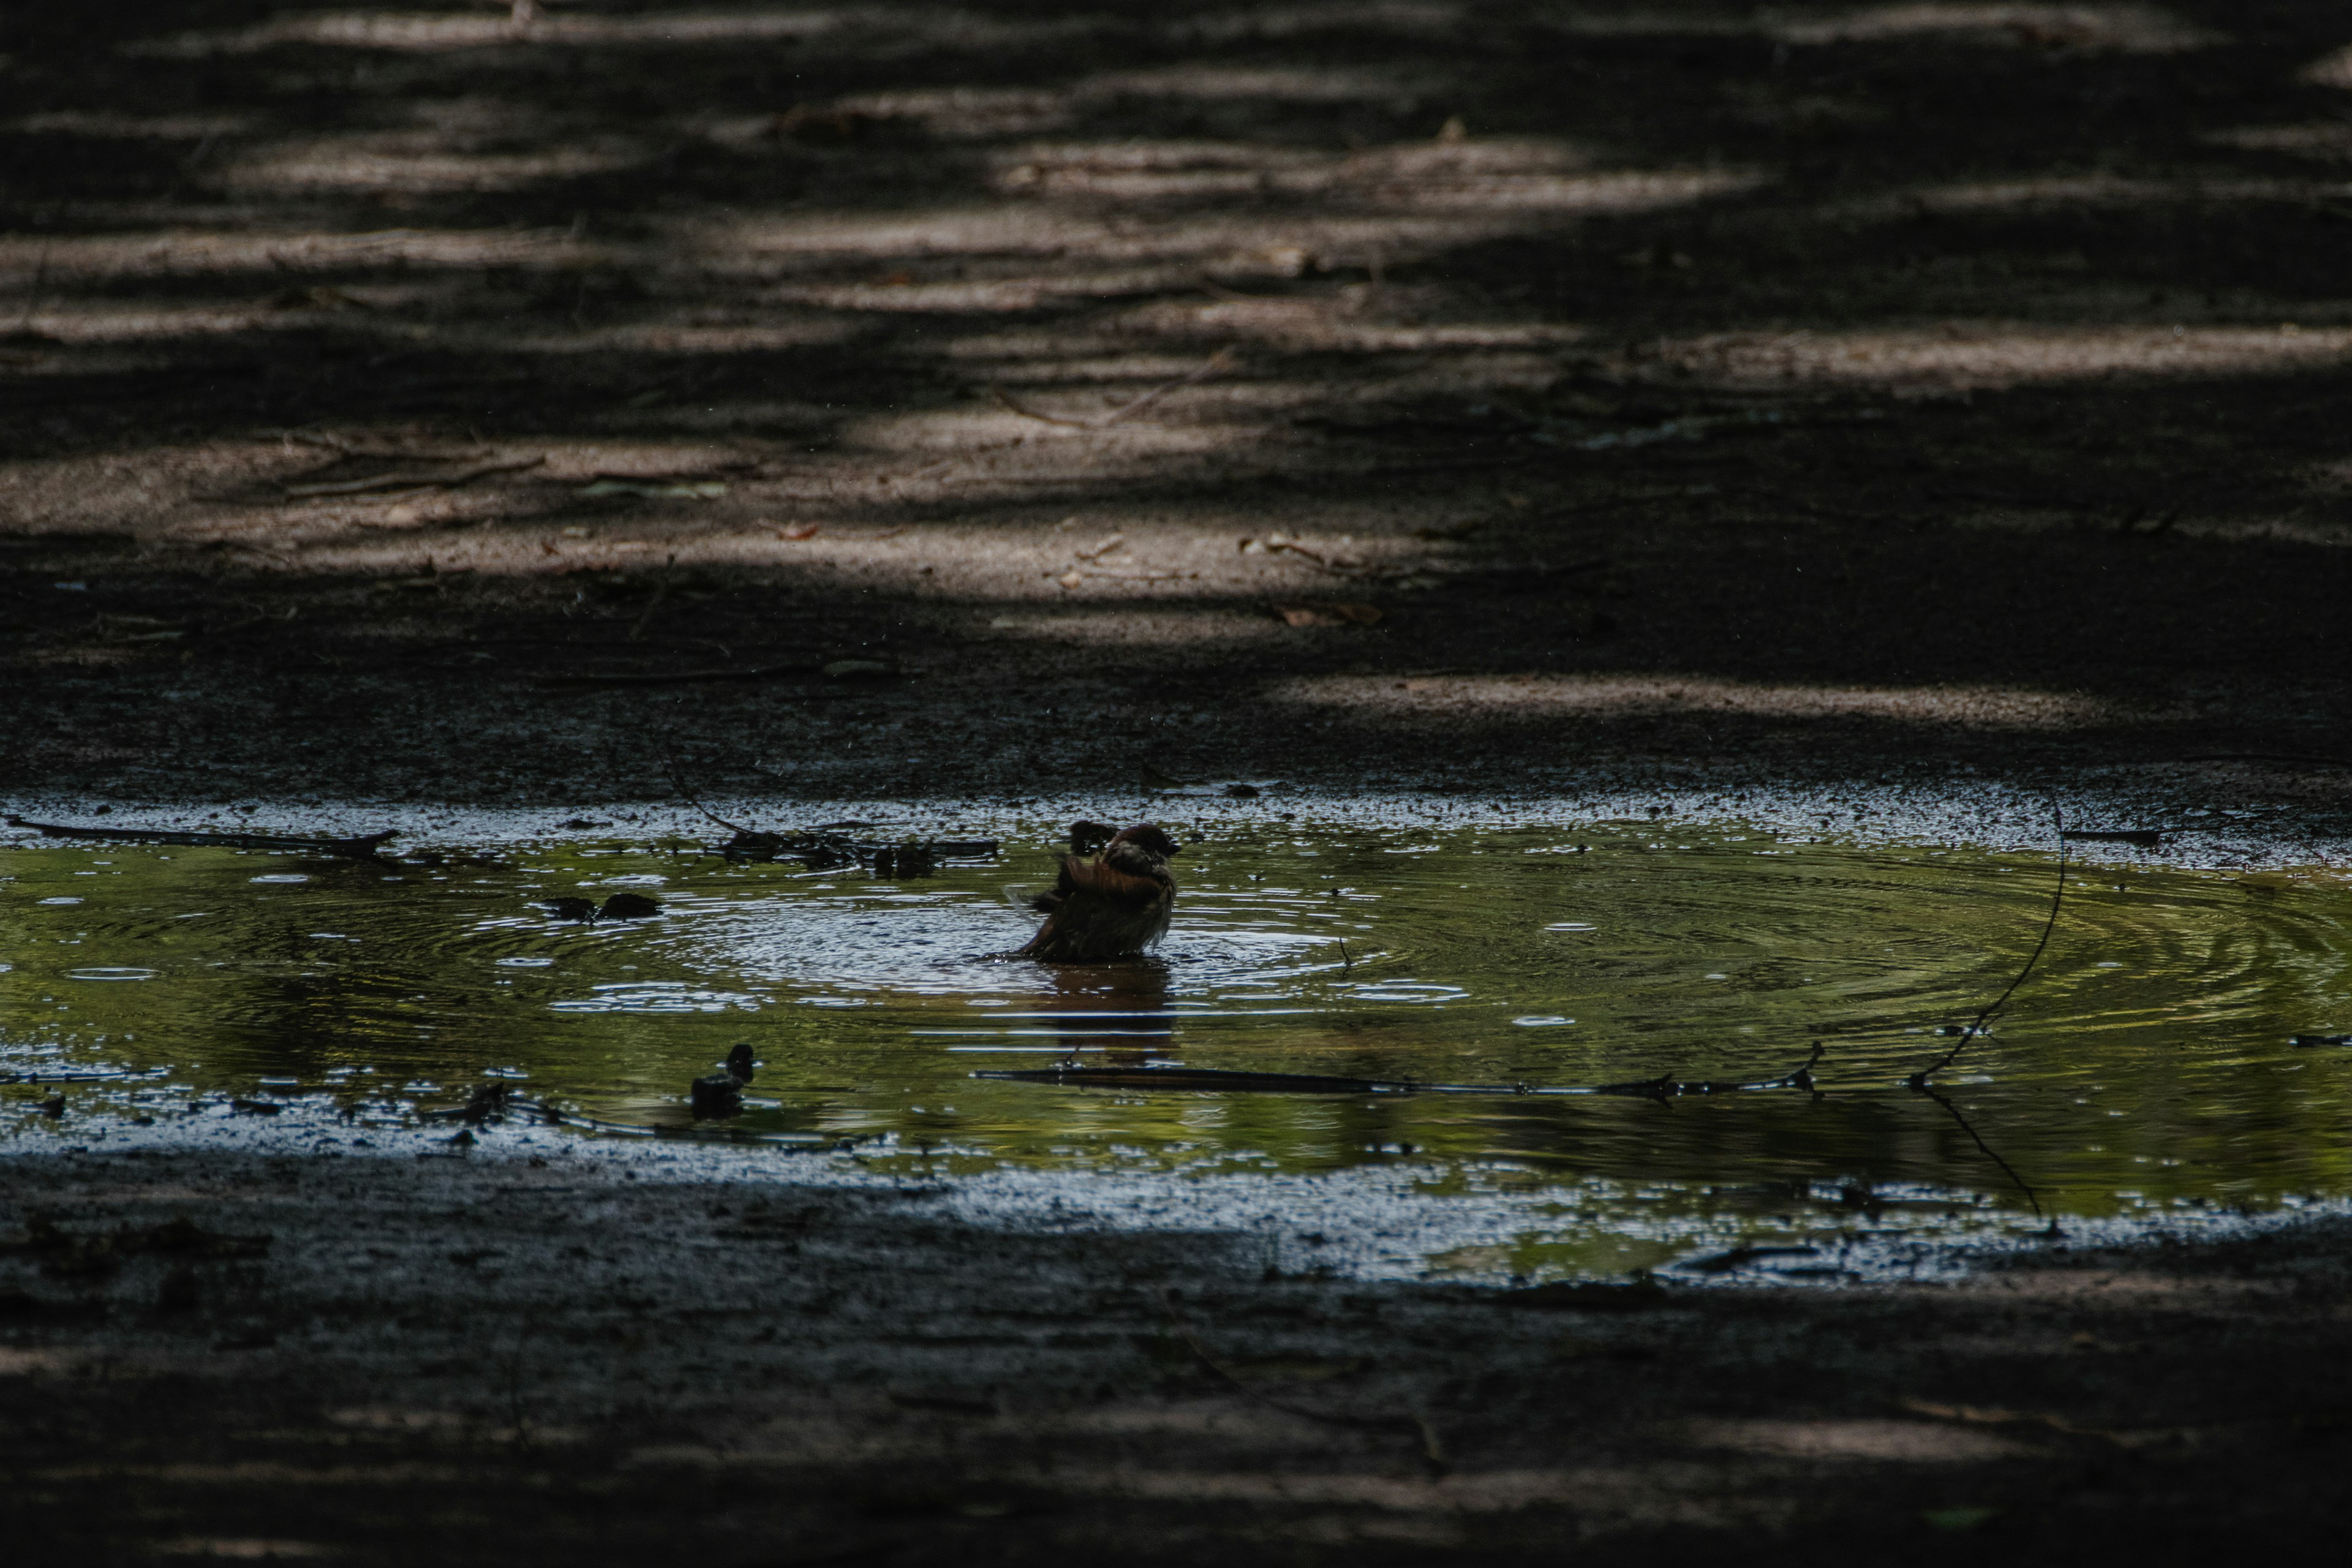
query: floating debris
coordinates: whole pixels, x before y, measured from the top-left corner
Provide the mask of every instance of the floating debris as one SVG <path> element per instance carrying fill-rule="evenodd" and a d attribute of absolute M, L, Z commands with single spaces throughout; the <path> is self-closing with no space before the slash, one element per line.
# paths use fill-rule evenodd
<path fill-rule="evenodd" d="M 596 911 L 595 920 L 635 920 L 649 918 L 661 912 L 663 907 L 659 900 L 650 896 L 625 891 L 610 895 Z"/>
<path fill-rule="evenodd" d="M 855 839 L 817 829 L 778 835 L 737 827 L 734 837 L 715 851 L 734 862 L 771 863 L 781 860 L 800 860 L 809 870 L 827 870 L 859 865 L 883 879 L 930 876 L 943 861 L 984 859 L 994 856 L 1001 847 L 996 839 L 929 840 L 891 845 L 866 839 Z"/>
<path fill-rule="evenodd" d="M 929 877 L 936 869 L 938 860 L 927 846 L 914 845 L 896 847 L 886 847 L 877 850 L 873 856 L 872 871 L 877 878 L 901 879 Z"/>
<path fill-rule="evenodd" d="M 1788 1076 L 1758 1082 L 1684 1081 L 1666 1075 L 1655 1079 L 1594 1086 L 1540 1087 L 1524 1084 L 1458 1084 L 1173 1067 L 1087 1067 L 1071 1064 L 1036 1070 L 983 1070 L 971 1074 L 975 1079 L 1055 1083 L 1065 1086 L 1192 1091 L 1361 1095 L 1620 1096 L 1654 1099 L 1787 1089 L 1812 1089 L 1812 1071 L 1824 1051 L 1817 1042 L 1804 1065 Z"/>

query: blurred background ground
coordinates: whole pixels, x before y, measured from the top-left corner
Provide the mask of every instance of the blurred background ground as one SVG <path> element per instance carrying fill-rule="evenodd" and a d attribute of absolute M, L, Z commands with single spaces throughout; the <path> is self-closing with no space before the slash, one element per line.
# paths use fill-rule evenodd
<path fill-rule="evenodd" d="M 1491 785 L 1656 763 L 1813 778 L 1918 765 L 2165 764 L 2217 752 L 2342 756 L 2351 705 L 2339 644 L 2351 556 L 2352 26 L 2324 0 L 2171 4 L 1092 5 L 681 5 L 562 0 L 519 26 L 503 5 L 137 4 L 10 7 L 0 39 L 0 788 L 177 800 L 352 795 L 481 802 L 660 795 L 667 734 L 713 793 L 987 795 L 1215 777 Z M 2266 777 L 2329 795 L 2339 773 Z"/>

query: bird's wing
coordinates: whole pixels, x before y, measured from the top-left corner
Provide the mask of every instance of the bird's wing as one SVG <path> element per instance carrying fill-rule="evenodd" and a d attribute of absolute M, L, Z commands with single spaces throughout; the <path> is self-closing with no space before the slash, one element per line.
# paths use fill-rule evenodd
<path fill-rule="evenodd" d="M 1150 878 L 1130 874 L 1100 861 L 1087 861 L 1072 857 L 1065 858 L 1056 891 L 1066 899 L 1074 894 L 1092 895 L 1113 904 L 1140 910 L 1165 897 L 1164 886 Z"/>

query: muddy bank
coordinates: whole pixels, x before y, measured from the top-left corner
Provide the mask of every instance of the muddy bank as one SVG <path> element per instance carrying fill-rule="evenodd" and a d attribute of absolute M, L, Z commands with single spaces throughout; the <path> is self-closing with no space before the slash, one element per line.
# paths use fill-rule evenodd
<path fill-rule="evenodd" d="M 0 1167 L 0 1384 L 11 1547 L 28 1562 L 128 1562 L 194 1552 L 436 1561 L 995 1561 L 1097 1552 L 1141 1561 L 1557 1560 L 1559 1553 L 1850 1562 L 2002 1555 L 2051 1562 L 2120 1546 L 2168 1562 L 2234 1541 L 2292 1548 L 2328 1528 L 2347 1410 L 2343 1221 L 2320 1220 L 2216 1246 L 2102 1248 L 2057 1238 L 1948 1284 L 1849 1289 L 1635 1286 L 1516 1291 L 1324 1276 L 1240 1231 L 960 1221 L 941 1184 L 902 1178 L 800 1181 L 789 1156 L 720 1171 L 576 1142 L 534 1152 L 389 1133 L 373 1149 L 309 1139 L 241 1152 L 12 1153 Z"/>

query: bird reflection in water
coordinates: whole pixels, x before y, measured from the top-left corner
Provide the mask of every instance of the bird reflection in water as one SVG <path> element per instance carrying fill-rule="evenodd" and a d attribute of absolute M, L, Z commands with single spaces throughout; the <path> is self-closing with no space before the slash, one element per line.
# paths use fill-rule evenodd
<path fill-rule="evenodd" d="M 1167 970 L 1155 961 L 1055 965 L 1044 973 L 1049 988 L 1037 1001 L 1042 1020 L 1054 1028 L 1064 1048 L 1072 1055 L 1119 1065 L 1141 1066 L 1171 1055 L 1175 1016 L 1169 1006 Z"/>

